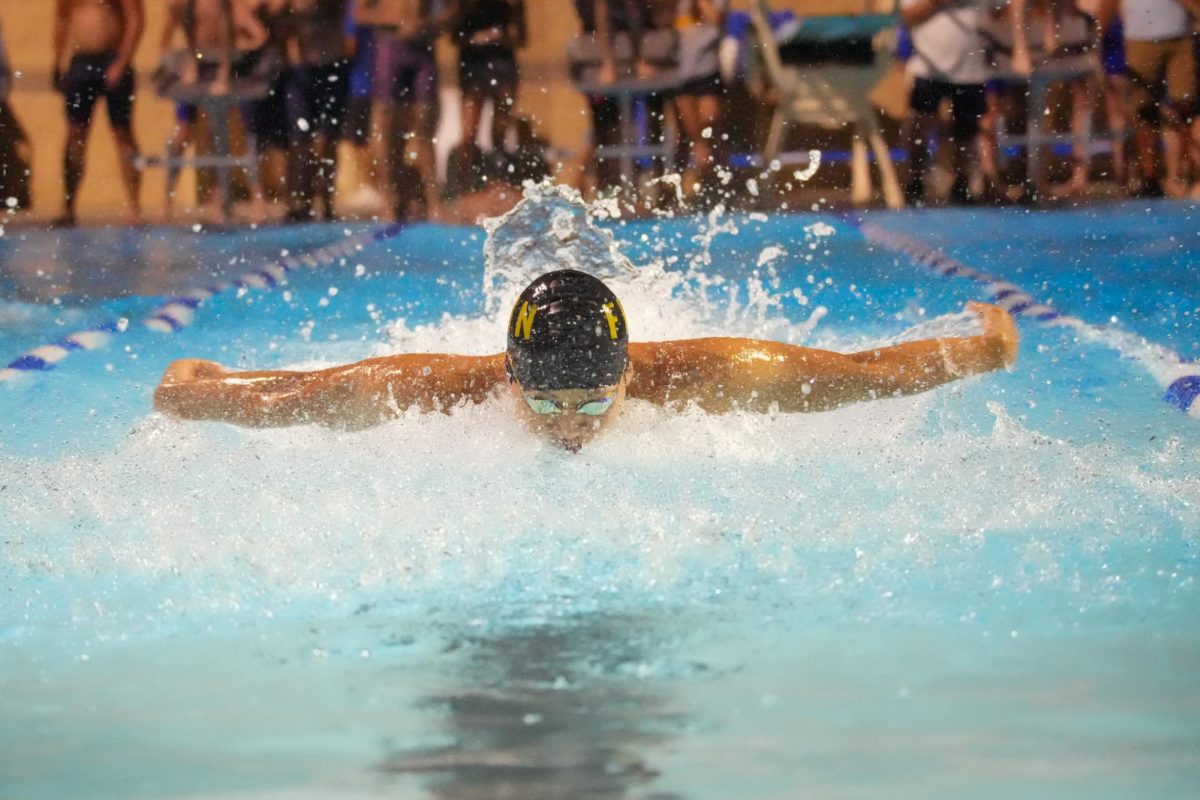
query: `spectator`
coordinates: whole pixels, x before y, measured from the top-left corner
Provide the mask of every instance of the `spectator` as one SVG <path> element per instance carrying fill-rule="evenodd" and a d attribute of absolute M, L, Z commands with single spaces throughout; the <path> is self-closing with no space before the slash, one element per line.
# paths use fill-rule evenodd
<path fill-rule="evenodd" d="M 101 96 L 105 98 L 110 125 L 117 145 L 119 167 L 127 198 L 127 223 L 141 223 L 140 192 L 140 174 L 135 165 L 139 150 L 132 130 L 134 78 L 131 62 L 144 28 L 144 9 L 142 0 L 57 0 L 52 38 L 52 78 L 55 89 L 64 95 L 67 121 L 67 135 L 63 161 L 64 183 L 64 212 L 54 223 L 61 226 L 75 225 L 77 193 L 84 174 L 86 143 L 95 105 Z M 70 56 L 64 71 L 64 60 L 69 52 Z"/>
<path fill-rule="evenodd" d="M 462 139 L 452 153 L 447 173 L 447 195 L 456 196 L 482 188 L 489 175 L 503 175 L 508 169 L 503 155 L 505 140 L 512 126 L 512 109 L 516 99 L 519 77 L 515 50 L 524 46 L 526 37 L 524 0 L 459 0 L 459 7 L 452 25 L 452 33 L 459 47 L 458 68 L 459 87 L 462 93 Z M 494 168 L 489 170 L 477 142 L 483 106 L 489 100 L 492 105 L 491 138 Z"/>
<path fill-rule="evenodd" d="M 372 150 L 372 136 L 373 98 L 375 90 L 375 73 L 377 57 L 377 32 L 372 26 L 354 22 L 354 56 L 350 68 L 349 95 L 346 117 L 341 130 L 341 139 L 351 147 L 354 168 L 355 190 L 342 205 L 353 209 L 355 213 L 379 213 L 384 205 L 383 197 L 378 188 L 376 162 L 376 154 Z"/>
<path fill-rule="evenodd" d="M 1124 34 L 1119 16 L 1104 17 L 1103 0 L 1087 0 L 1086 4 L 1081 0 L 1081 9 L 1100 24 L 1100 55 L 1103 72 L 1102 94 L 1108 128 L 1112 141 L 1111 159 L 1114 180 L 1119 187 L 1127 188 L 1129 183 L 1127 160 L 1128 113 L 1130 84 L 1125 56 Z"/>
<path fill-rule="evenodd" d="M 611 84 L 617 80 L 618 74 L 614 36 L 619 33 L 627 34 L 629 41 L 630 62 L 634 76 L 644 76 L 653 72 L 641 57 L 641 40 L 648 23 L 648 9 L 645 3 L 637 0 L 575 0 L 575 7 L 580 19 L 583 34 L 592 38 L 599 56 L 597 82 Z M 592 118 L 591 148 L 614 146 L 620 143 L 620 115 L 617 100 L 611 96 L 589 95 L 588 102 Z M 594 165 L 596 188 L 600 193 L 616 187 L 619 178 L 619 166 L 611 161 L 597 163 L 592 156 L 594 150 L 584 155 L 584 163 Z"/>
<path fill-rule="evenodd" d="M 683 84 L 675 93 L 674 102 L 681 124 L 682 140 L 687 152 L 683 185 L 689 191 L 698 190 L 714 167 L 712 143 L 717 140 L 720 111 L 720 97 L 723 91 L 719 60 L 719 50 L 725 15 L 725 0 L 680 0 L 675 23 L 679 33 L 679 77 Z"/>
<path fill-rule="evenodd" d="M 175 32 L 182 30 L 188 45 L 182 54 L 178 86 L 188 93 L 200 92 L 217 96 L 229 93 L 234 70 L 235 52 L 253 52 L 265 43 L 267 32 L 257 18 L 251 14 L 241 0 L 169 0 L 167 18 L 160 41 L 160 70 L 168 70 Z M 179 101 L 176 105 L 176 130 L 168 146 L 167 193 L 166 215 L 169 220 L 173 213 L 174 190 L 180 171 L 178 160 L 190 142 L 198 112 L 197 104 Z M 224 221 L 224 201 L 219 187 L 215 186 L 209 197 L 208 218 Z M 261 198 L 261 188 L 257 185 L 251 185 L 252 197 Z"/>
<path fill-rule="evenodd" d="M 271 191 L 263 190 L 263 195 L 270 194 L 276 197 L 286 194 L 287 170 L 285 165 L 290 141 L 286 101 L 288 73 L 284 69 L 286 58 L 284 53 L 289 0 L 237 0 L 245 5 L 246 12 L 256 20 L 266 36 L 259 46 L 243 53 L 241 60 L 250 71 L 267 83 L 268 89 L 264 98 L 244 102 L 241 111 L 248 130 L 253 136 L 259 162 L 260 186 L 271 187 Z M 260 219 L 265 216 L 265 197 L 255 198 L 254 218 Z"/>
<path fill-rule="evenodd" d="M 1177 197 L 1187 193 L 1182 174 L 1183 152 L 1187 145 L 1188 127 L 1192 127 L 1193 139 L 1198 139 L 1194 116 L 1197 97 L 1196 63 L 1191 36 L 1195 20 L 1200 17 L 1200 0 L 1123 0 L 1120 6 L 1120 17 L 1124 31 L 1126 61 L 1132 84 L 1131 101 L 1135 130 L 1135 146 L 1138 158 L 1138 172 L 1135 196 L 1159 197 L 1164 195 L 1164 179 L 1160 178 L 1159 147 L 1162 142 L 1166 192 Z M 1106 0 L 1101 15 L 1106 21 L 1114 17 L 1118 0 Z"/>
<path fill-rule="evenodd" d="M 1050 93 L 1049 108 L 1034 108 L 1031 115 L 1026 114 L 1029 80 L 1049 74 L 1056 83 L 1054 89 L 1070 96 L 1070 128 L 1074 138 L 1070 178 L 1049 193 L 1061 197 L 1078 195 L 1086 191 L 1090 162 L 1090 144 L 1087 140 L 1094 108 L 1094 90 L 1100 67 L 1095 51 L 1098 43 L 1094 23 L 1069 0 L 1033 0 L 1018 14 L 1016 4 L 984 16 L 984 27 L 981 32 L 989 43 L 994 78 L 987 83 L 987 112 L 981 122 L 981 164 L 985 179 L 985 196 L 995 199 L 1033 199 L 1040 194 L 1040 175 L 1027 174 L 1022 186 L 1002 189 L 996 162 L 996 134 L 1001 123 L 1020 117 L 1022 126 L 1028 118 L 1044 119 L 1038 129 L 1043 129 L 1057 119 L 1057 92 Z"/>
<path fill-rule="evenodd" d="M 8 205 L 9 213 L 15 210 L 28 208 L 30 204 L 30 149 L 28 137 L 11 109 L 9 101 L 13 80 L 13 74 L 9 63 L 2 30 L 0 28 L 0 196 L 16 204 Z"/>
<path fill-rule="evenodd" d="M 289 73 L 287 85 L 287 104 L 291 145 L 289 171 L 289 206 L 287 221 L 298 222 L 319 218 L 333 220 L 337 165 L 337 144 L 340 127 L 345 118 L 349 83 L 349 67 L 353 44 L 347 30 L 350 0 L 291 0 L 286 44 Z"/>
<path fill-rule="evenodd" d="M 389 158 L 395 201 L 395 217 L 402 220 L 417 217 L 436 217 L 441 209 L 437 186 L 433 140 L 439 109 L 437 66 L 433 46 L 451 19 L 453 7 L 435 7 L 432 0 L 413 0 L 398 4 L 398 18 L 394 19 L 395 32 L 390 39 L 378 42 L 380 57 L 377 73 L 392 109 L 389 134 Z"/>
<path fill-rule="evenodd" d="M 908 123 L 908 140 L 910 175 L 905 191 L 906 199 L 913 204 L 924 203 L 924 170 L 929 158 L 929 145 L 941 101 L 950 99 L 952 119 L 950 137 L 953 183 L 950 193 L 950 202 L 961 204 L 970 202 L 968 179 L 970 156 L 985 108 L 984 82 L 987 75 L 983 42 L 979 30 L 986 0 L 901 0 L 901 18 L 911 31 L 913 53 L 908 62 L 908 70 L 913 82 L 910 98 L 911 117 Z"/>

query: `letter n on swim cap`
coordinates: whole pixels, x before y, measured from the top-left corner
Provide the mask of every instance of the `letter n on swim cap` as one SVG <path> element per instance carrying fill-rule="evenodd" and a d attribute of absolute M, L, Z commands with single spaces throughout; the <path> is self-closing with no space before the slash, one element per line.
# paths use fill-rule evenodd
<path fill-rule="evenodd" d="M 628 364 L 627 346 L 628 334 L 624 312 L 614 293 L 598 278 L 576 270 L 557 270 L 542 275 L 529 284 L 514 304 L 508 331 L 508 363 L 515 379 L 525 388 L 546 390 L 596 388 L 616 385 Z"/>
<path fill-rule="evenodd" d="M 530 339 L 534 319 L 538 311 L 538 307 L 526 301 L 522 301 L 518 314 L 515 317 L 515 322 L 513 332 L 513 336 L 528 340 Z"/>

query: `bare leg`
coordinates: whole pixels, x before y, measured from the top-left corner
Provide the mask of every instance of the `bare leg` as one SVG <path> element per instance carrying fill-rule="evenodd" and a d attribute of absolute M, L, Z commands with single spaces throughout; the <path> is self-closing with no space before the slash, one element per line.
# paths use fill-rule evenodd
<path fill-rule="evenodd" d="M 515 98 L 509 86 L 495 96 L 493 102 L 492 127 L 492 145 L 494 150 L 504 150 L 508 134 L 513 124 L 513 117 L 512 112 L 515 102 Z"/>
<path fill-rule="evenodd" d="M 138 224 L 142 222 L 142 215 L 140 201 L 141 173 L 135 162 L 139 154 L 138 147 L 131 128 L 112 128 L 118 154 L 118 163 L 127 198 L 127 206 L 126 221 L 131 224 Z"/>
<path fill-rule="evenodd" d="M 317 136 L 316 148 L 319 164 L 316 174 L 317 181 L 323 201 L 323 219 L 330 220 L 334 219 L 334 200 L 336 192 L 337 162 L 337 142 L 335 137 L 329 134 L 321 134 Z"/>
<path fill-rule="evenodd" d="M 905 191 L 906 199 L 909 204 L 920 204 L 924 202 L 924 174 L 930 160 L 929 145 L 929 132 L 936 123 L 936 116 L 929 114 L 912 111 L 906 124 L 907 130 L 906 139 L 908 147 L 909 176 Z"/>
<path fill-rule="evenodd" d="M 68 121 L 67 136 L 64 149 L 63 168 L 64 192 L 64 212 L 58 223 L 72 226 L 76 221 L 75 206 L 78 190 L 81 183 L 85 167 L 86 146 L 90 123 Z"/>
<path fill-rule="evenodd" d="M 420 176 L 422 194 L 425 202 L 427 215 L 434 219 L 440 214 L 441 200 L 437 184 L 435 155 L 432 140 L 437 111 L 436 106 L 413 106 L 409 105 L 407 118 L 412 122 L 409 127 L 399 130 L 410 132 L 412 155 L 411 164 Z"/>
<path fill-rule="evenodd" d="M 170 161 L 166 171 L 166 198 L 165 217 L 168 222 L 173 218 L 173 212 L 176 186 L 181 172 L 181 167 L 173 162 L 180 158 L 191 142 L 192 134 L 192 124 L 188 121 L 179 120 L 172 138 L 167 147 L 167 154 Z"/>
<path fill-rule="evenodd" d="M 1011 31 L 1013 43 L 1011 64 L 1013 71 L 1019 75 L 1028 76 L 1032 71 L 1032 62 L 1028 39 L 1028 0 L 1012 0 L 1010 4 L 1011 26 Z"/>
<path fill-rule="evenodd" d="M 471 92 L 464 92 L 461 104 L 462 135 L 460 141 L 453 149 L 451 163 L 446 176 L 447 192 L 448 196 L 460 196 L 478 188 L 482 182 L 482 176 L 476 173 L 483 165 L 477 141 L 481 120 L 484 98 Z"/>
<path fill-rule="evenodd" d="M 1186 155 L 1188 132 L 1179 108 L 1173 103 L 1164 103 L 1162 133 L 1164 169 L 1165 174 L 1164 190 L 1170 197 L 1183 197 L 1188 193 L 1182 177 L 1184 160 Z"/>
<path fill-rule="evenodd" d="M 1126 152 L 1128 129 L 1128 119 L 1126 111 L 1128 103 L 1127 96 L 1128 90 L 1123 75 L 1106 76 L 1104 87 L 1104 97 L 1109 128 L 1113 140 L 1112 147 L 1112 158 L 1115 182 L 1123 189 L 1127 187 L 1129 178 Z"/>
<path fill-rule="evenodd" d="M 1087 142 L 1082 139 L 1094 109 L 1094 98 L 1092 81 L 1088 79 L 1075 82 L 1070 87 L 1072 102 L 1071 131 L 1075 139 L 1072 150 L 1072 172 L 1068 181 L 1055 189 L 1055 194 L 1062 196 L 1072 196 L 1081 194 L 1087 190 L 1090 155 Z"/>

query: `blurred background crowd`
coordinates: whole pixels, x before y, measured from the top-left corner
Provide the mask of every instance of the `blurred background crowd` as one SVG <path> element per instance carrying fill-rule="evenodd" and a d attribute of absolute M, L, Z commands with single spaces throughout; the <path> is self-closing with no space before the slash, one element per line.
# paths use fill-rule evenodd
<path fill-rule="evenodd" d="M 800 206 L 810 200 L 885 205 L 1048 203 L 1121 196 L 1200 198 L 1200 122 L 1196 121 L 1199 0 L 420 0 L 42 0 L 0 0 L 0 193 L 10 214 L 33 207 L 35 217 L 68 227 L 86 219 L 131 222 L 185 219 L 211 223 L 328 220 L 344 217 L 466 221 L 505 210 L 524 181 L 553 176 L 592 197 L 614 195 L 641 213 L 725 203 L 769 210 Z"/>

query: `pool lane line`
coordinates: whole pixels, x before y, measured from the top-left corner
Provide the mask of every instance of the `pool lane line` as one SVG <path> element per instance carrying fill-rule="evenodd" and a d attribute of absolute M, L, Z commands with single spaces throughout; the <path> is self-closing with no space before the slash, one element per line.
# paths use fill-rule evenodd
<path fill-rule="evenodd" d="M 198 308 L 206 301 L 228 290 L 248 288 L 270 290 L 282 284 L 287 274 L 302 268 L 315 269 L 352 255 L 362 246 L 395 237 L 407 227 L 404 223 L 397 222 L 344 239 L 306 253 L 285 256 L 267 263 L 260 268 L 246 272 L 235 279 L 203 287 L 194 288 L 176 296 L 155 310 L 142 321 L 145 327 L 162 333 L 173 334 L 190 325 Z M 74 351 L 92 351 L 105 347 L 113 337 L 125 333 L 130 327 L 128 319 L 119 319 L 71 334 L 52 343 L 41 345 L 26 352 L 0 370 L 0 382 L 14 379 L 21 375 L 52 370 Z"/>
<path fill-rule="evenodd" d="M 1091 331 L 1094 327 L 1080 318 L 1064 314 L 1046 304 L 1038 302 L 1030 295 L 1014 284 L 974 268 L 948 256 L 942 251 L 915 238 L 860 219 L 846 217 L 847 221 L 859 230 L 869 242 L 894 252 L 908 256 L 915 264 L 944 277 L 964 277 L 983 285 L 993 302 L 1016 316 L 1030 318 L 1046 326 L 1068 327 Z M 1184 372 L 1165 381 L 1152 369 L 1151 374 L 1165 389 L 1163 401 L 1191 417 L 1200 419 L 1200 362 L 1189 362 L 1177 353 L 1158 346 L 1178 367 L 1175 372 Z"/>

